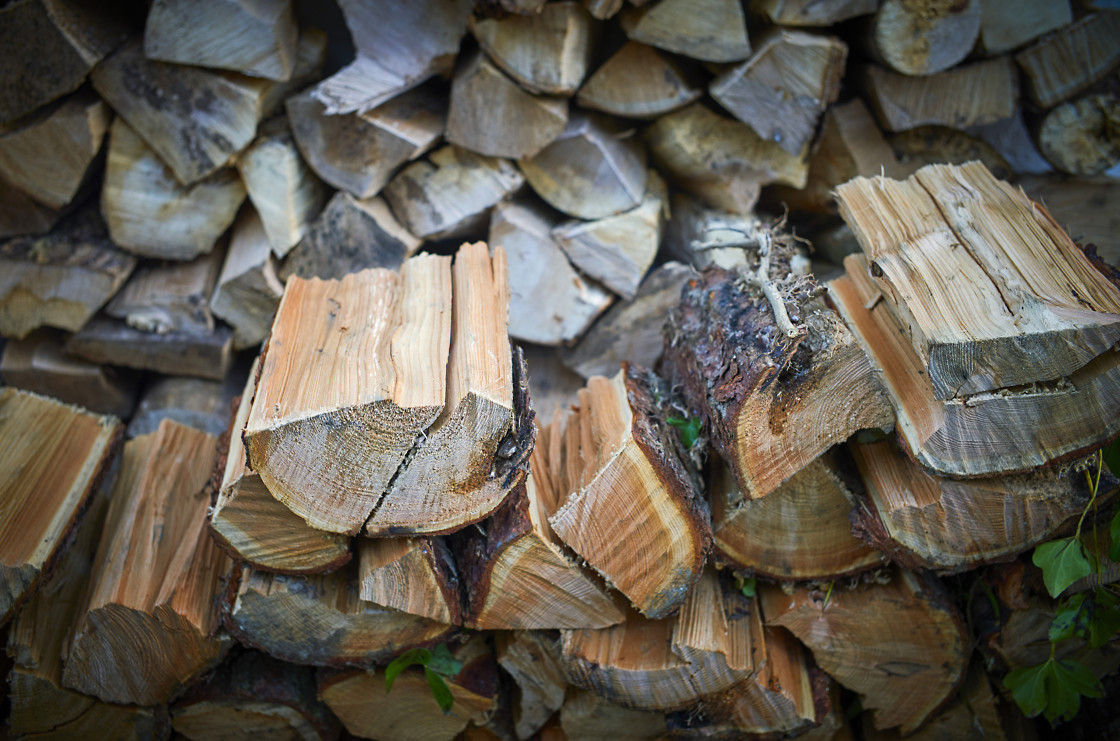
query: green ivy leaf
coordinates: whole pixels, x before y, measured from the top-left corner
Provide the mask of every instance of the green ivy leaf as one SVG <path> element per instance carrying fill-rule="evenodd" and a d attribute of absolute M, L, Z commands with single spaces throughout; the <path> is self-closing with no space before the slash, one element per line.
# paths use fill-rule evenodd
<path fill-rule="evenodd" d="M 1046 679 L 1049 674 L 1049 667 L 1052 662 L 1048 661 L 1037 666 L 1020 668 L 1013 670 L 1007 674 L 1003 681 L 1004 686 L 1012 692 L 1012 697 L 1025 715 L 1032 718 L 1043 712 L 1047 705 Z"/>
<path fill-rule="evenodd" d="M 1086 593 L 1080 593 L 1072 596 L 1058 607 L 1049 629 L 1049 642 L 1056 643 L 1069 639 L 1077 635 L 1084 635 L 1088 621 L 1088 616 L 1085 607 Z"/>
<path fill-rule="evenodd" d="M 1081 697 L 1097 698 L 1103 696 L 1103 688 L 1097 679 L 1087 667 L 1073 660 L 1051 660 L 1046 663 L 1050 668 L 1046 683 L 1048 700 L 1044 715 L 1052 724 L 1056 719 L 1071 720 L 1079 710 Z"/>
<path fill-rule="evenodd" d="M 699 437 L 701 429 L 701 422 L 699 417 L 684 417 L 668 416 L 666 419 L 667 423 L 679 430 L 684 445 L 686 449 L 691 449 Z"/>
<path fill-rule="evenodd" d="M 1094 611 L 1088 625 L 1088 638 L 1089 644 L 1093 649 L 1103 647 L 1120 629 L 1120 599 L 1106 589 L 1098 586 L 1094 591 Z"/>
<path fill-rule="evenodd" d="M 1044 584 L 1052 597 L 1057 598 L 1065 589 L 1078 580 L 1092 574 L 1092 564 L 1089 556 L 1079 538 L 1069 537 L 1042 544 L 1035 549 L 1032 560 L 1042 571 Z"/>
<path fill-rule="evenodd" d="M 450 677 L 457 675 L 462 668 L 462 661 L 455 658 L 446 644 L 441 644 L 432 651 L 431 658 L 424 666 L 439 674 Z"/>
<path fill-rule="evenodd" d="M 386 691 L 388 693 L 397 677 L 405 668 L 415 665 L 420 665 L 425 666 L 431 660 L 432 656 L 431 652 L 426 649 L 420 648 L 407 651 L 396 658 L 385 669 Z"/>
<path fill-rule="evenodd" d="M 1113 476 L 1120 477 L 1120 439 L 1117 439 L 1107 446 L 1103 448 L 1101 452 L 1104 463 Z"/>
<path fill-rule="evenodd" d="M 755 596 L 757 591 L 757 582 L 754 576 L 741 580 L 739 585 L 741 593 L 746 597 L 751 598 Z"/>
<path fill-rule="evenodd" d="M 1120 510 L 1119 508 L 1111 520 L 1109 531 L 1111 543 L 1108 555 L 1109 559 L 1115 562 L 1120 562 Z"/>
<path fill-rule="evenodd" d="M 453 696 L 443 677 L 425 665 L 424 672 L 430 689 L 439 706 L 445 715 L 450 713 L 453 703 Z"/>

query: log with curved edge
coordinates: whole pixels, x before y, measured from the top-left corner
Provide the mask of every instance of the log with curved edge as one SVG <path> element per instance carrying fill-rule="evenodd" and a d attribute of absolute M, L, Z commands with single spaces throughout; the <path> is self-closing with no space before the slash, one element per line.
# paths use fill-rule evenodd
<path fill-rule="evenodd" d="M 959 0 L 953 3 L 942 0 L 883 0 L 871 21 L 868 41 L 873 53 L 898 72 L 913 76 L 930 75 L 950 68 L 965 58 L 973 48 L 981 27 L 981 2 L 977 0 Z"/>

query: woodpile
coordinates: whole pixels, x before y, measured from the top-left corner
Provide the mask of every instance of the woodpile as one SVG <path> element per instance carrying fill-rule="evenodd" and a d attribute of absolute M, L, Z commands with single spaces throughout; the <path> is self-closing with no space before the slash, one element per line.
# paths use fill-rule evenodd
<path fill-rule="evenodd" d="M 1114 453 L 1120 433 L 1120 184 L 1120 13 L 1101 2 L 848 0 L 345 0 L 321 6 L 284 0 L 159 0 L 110 8 L 67 0 L 13 0 L 0 14 L 0 504 L 0 639 L 7 642 L 7 729 L 15 738 L 606 739 L 1035 737 L 1048 731 L 1025 713 L 1015 677 L 1036 666 L 1082 667 L 1080 695 L 1091 698 L 1120 672 L 1120 639 L 1061 622 L 1119 614 Z M 1057 593 L 1034 554 L 1071 536 L 1094 567 Z"/>

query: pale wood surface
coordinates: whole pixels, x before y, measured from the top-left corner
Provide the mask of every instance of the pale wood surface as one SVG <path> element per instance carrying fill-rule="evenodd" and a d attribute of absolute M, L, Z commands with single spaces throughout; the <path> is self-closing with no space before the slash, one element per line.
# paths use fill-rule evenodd
<path fill-rule="evenodd" d="M 874 13 L 878 7 L 880 0 L 751 0 L 748 7 L 751 11 L 763 14 L 773 23 L 788 26 L 827 26 L 856 17 Z"/>
<path fill-rule="evenodd" d="M 901 74 L 917 76 L 931 75 L 949 69 L 965 58 L 972 49 L 981 27 L 981 3 L 977 0 L 963 0 L 959 2 L 911 2 L 907 0 L 882 0 L 870 25 L 869 40 L 872 51 L 888 66 Z"/>
<path fill-rule="evenodd" d="M 627 9 L 620 16 L 622 26 L 630 39 L 676 53 L 711 62 L 730 62 L 744 60 L 751 52 L 744 10 L 739 0 L 662 0 L 662 2 Z"/>
<path fill-rule="evenodd" d="M 462 607 L 460 593 L 460 582 L 453 567 L 453 559 L 446 543 L 438 538 L 399 538 L 361 538 L 357 546 L 359 565 L 360 595 L 362 600 L 443 623 L 457 625 L 462 622 Z"/>
<path fill-rule="evenodd" d="M 592 741 L 612 741 L 623 736 L 639 741 L 650 741 L 664 737 L 667 731 L 664 714 L 659 712 L 634 710 L 611 703 L 593 692 L 572 688 L 567 693 L 560 715 L 560 732 L 563 736 L 555 735 L 546 737 L 543 731 L 542 738 L 557 739 L 562 738 Z M 546 726 L 545 731 L 551 730 Z"/>
<path fill-rule="evenodd" d="M 128 425 L 125 436 L 132 438 L 156 432 L 161 422 L 167 418 L 186 426 L 202 431 L 217 438 L 228 428 L 232 414 L 231 403 L 242 387 L 244 374 L 231 373 L 224 381 L 207 380 L 182 376 L 170 376 L 154 379 L 145 387 L 139 404 Z"/>
<path fill-rule="evenodd" d="M 1060 104 L 1046 114 L 1038 129 L 1038 151 L 1058 170 L 1078 177 L 1089 177 L 1103 175 L 1120 163 L 1120 139 L 1114 131 L 1113 121 L 1120 117 L 1120 96 L 1110 93 L 1087 96 Z"/>
<path fill-rule="evenodd" d="M 501 634 L 497 642 L 497 661 L 513 678 L 520 693 L 513 709 L 515 733 L 519 739 L 526 739 L 541 730 L 551 716 L 563 706 L 568 683 L 559 659 L 559 642 L 552 633 L 541 631 L 516 631 L 509 633 Z"/>
<path fill-rule="evenodd" d="M 65 352 L 99 363 L 154 371 L 165 374 L 220 380 L 226 378 L 232 363 L 232 330 L 220 325 L 211 332 L 174 332 L 156 334 L 129 327 L 122 321 L 99 315 L 91 320 L 80 330 L 68 339 L 65 346 Z"/>
<path fill-rule="evenodd" d="M 234 348 L 238 350 L 259 345 L 267 336 L 275 310 L 283 293 L 283 287 L 276 273 L 276 264 L 271 245 L 259 215 L 253 207 L 245 207 L 235 224 L 222 267 L 209 301 L 210 311 L 234 327 Z"/>
<path fill-rule="evenodd" d="M 1120 231 L 1120 183 L 1110 179 L 1063 179 L 1054 177 L 1041 176 L 1021 179 L 1020 183 L 1028 196 L 1042 205 L 1078 245 L 1095 244 L 1099 254 L 1106 262 L 1120 267 L 1120 239 L 1116 238 Z"/>
<path fill-rule="evenodd" d="M 1070 0 L 1026 0 L 1013 5 L 987 2 L 981 2 L 981 22 L 979 42 L 987 54 L 998 54 L 1008 52 L 1052 31 L 1055 31 L 1072 22 L 1073 18 Z"/>
<path fill-rule="evenodd" d="M 1087 15 L 1015 55 L 1015 59 L 1026 77 L 1026 89 L 1032 101 L 1044 108 L 1048 108 L 1085 90 L 1101 79 L 1120 62 L 1120 12 L 1113 9 Z"/>
<path fill-rule="evenodd" d="M 577 101 L 581 106 L 629 118 L 654 118 L 692 103 L 703 95 L 703 90 L 697 83 L 697 72 L 677 58 L 667 56 L 653 47 L 632 41 L 625 44 L 597 69 L 579 90 Z"/>
<path fill-rule="evenodd" d="M 105 308 L 106 315 L 122 319 L 129 326 L 145 332 L 163 334 L 174 332 L 201 333 L 213 331 L 215 324 L 209 308 L 209 300 L 217 281 L 225 250 L 220 248 L 189 262 L 148 263 L 137 269 L 126 284 L 110 301 Z"/>
<path fill-rule="evenodd" d="M 943 126 L 921 126 L 890 136 L 889 143 L 904 174 L 911 174 L 927 164 L 963 164 L 973 161 L 980 161 L 999 179 L 1007 180 L 1014 177 L 1012 166 L 1000 153 L 982 139 L 960 130 Z M 860 173 L 869 177 L 877 173 Z"/>

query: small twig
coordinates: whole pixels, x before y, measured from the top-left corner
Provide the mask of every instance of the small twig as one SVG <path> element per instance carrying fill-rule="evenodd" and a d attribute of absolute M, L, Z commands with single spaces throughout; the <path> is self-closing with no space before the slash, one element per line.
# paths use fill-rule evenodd
<path fill-rule="evenodd" d="M 772 239 L 768 231 L 762 231 L 759 235 L 759 251 L 760 263 L 756 273 L 749 278 L 750 282 L 760 288 L 770 304 L 774 313 L 775 322 L 779 329 L 789 338 L 797 337 L 800 333 L 790 320 L 782 298 L 769 278 L 769 263 Z"/>

